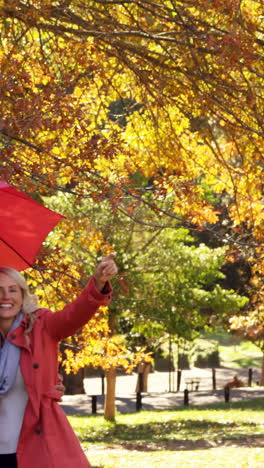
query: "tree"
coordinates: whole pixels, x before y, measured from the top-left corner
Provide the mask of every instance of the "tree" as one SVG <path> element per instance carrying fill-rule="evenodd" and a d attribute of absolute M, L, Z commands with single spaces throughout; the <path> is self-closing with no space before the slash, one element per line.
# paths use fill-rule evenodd
<path fill-rule="evenodd" d="M 10 177 L 18 172 L 22 183 L 31 185 L 27 176 L 34 176 L 34 184 L 64 189 L 75 184 L 77 193 L 81 194 L 88 190 L 89 184 L 97 192 L 97 183 L 104 192 L 109 173 L 120 189 L 114 192 L 115 203 L 122 197 L 122 188 L 127 187 L 127 175 L 135 172 L 135 167 L 154 179 L 157 196 L 165 192 L 173 194 L 168 211 L 170 215 L 186 216 L 185 220 L 195 224 L 214 223 L 219 216 L 205 199 L 205 194 L 200 182 L 201 177 L 219 193 L 227 192 L 229 196 L 228 208 L 233 224 L 233 234 L 243 242 L 262 239 L 260 225 L 263 216 L 261 176 L 263 161 L 260 150 L 263 140 L 263 78 L 260 65 L 263 59 L 263 47 L 261 19 L 262 1 L 235 0 L 226 5 L 224 1 L 178 2 L 169 1 L 161 5 L 150 2 L 90 1 L 83 4 L 74 1 L 60 2 L 14 1 L 2 3 L 2 88 L 1 129 L 5 154 L 3 169 Z M 112 104 L 121 98 L 125 103 L 129 99 L 141 106 L 139 114 L 129 117 L 130 124 L 125 136 L 118 125 L 109 125 L 109 113 Z M 79 141 L 73 151 L 72 140 Z M 93 167 L 102 172 L 95 175 Z"/>
<path fill-rule="evenodd" d="M 62 195 L 45 200 L 52 208 L 63 212 L 72 233 L 70 240 L 65 246 L 65 228 L 61 224 L 51 236 L 50 247 L 55 242 L 63 245 L 66 257 L 70 255 L 73 263 L 77 265 L 82 264 L 82 269 L 88 273 L 98 255 L 106 255 L 110 245 L 118 252 L 117 258 L 120 274 L 116 284 L 114 300 L 101 322 L 89 324 L 83 331 L 81 335 L 68 340 L 69 349 L 65 351 L 67 358 L 66 369 L 77 371 L 84 365 L 99 366 L 106 370 L 107 382 L 107 389 L 105 413 L 108 419 L 113 419 L 114 412 L 115 380 L 116 368 L 121 366 L 130 372 L 142 357 L 145 361 L 151 359 L 144 348 L 150 339 L 163 339 L 169 334 L 189 341 L 199 335 L 202 330 L 209 328 L 244 306 L 246 299 L 220 287 L 219 280 L 223 277 L 220 268 L 224 260 L 224 248 L 211 249 L 203 245 L 196 247 L 193 239 L 185 229 L 153 228 L 154 221 L 152 211 L 141 206 L 136 210 L 137 216 L 145 222 L 141 225 L 119 212 L 113 217 L 105 201 L 96 205 L 91 201 L 83 200 L 76 204 L 73 196 Z M 139 332 L 147 338 L 145 344 L 131 340 L 131 333 Z M 145 225 L 152 219 L 151 227 Z"/>
<path fill-rule="evenodd" d="M 235 333 L 253 342 L 263 353 L 261 371 L 261 376 L 260 385 L 264 385 L 264 333 L 263 326 L 264 312 L 263 305 L 261 305 L 255 309 L 250 311 L 247 315 L 234 315 L 230 320 L 230 329 Z"/>
<path fill-rule="evenodd" d="M 221 288 L 220 282 L 223 277 L 221 270 L 224 260 L 224 248 L 211 249 L 204 245 L 197 247 L 192 243 L 193 239 L 186 230 L 167 229 L 161 232 L 142 255 L 137 255 L 137 267 L 134 272 L 142 271 L 138 297 L 143 297 L 144 301 L 138 308 L 137 325 L 139 330 L 147 336 L 152 337 L 156 333 L 171 335 L 184 340 L 191 341 L 203 331 L 208 330 L 218 324 L 226 321 L 230 315 L 244 307 L 248 298 L 238 295 L 233 291 Z"/>
<path fill-rule="evenodd" d="M 230 256 L 245 257 L 251 264 L 254 281 L 259 282 L 261 301 L 263 292 L 263 154 L 263 51 L 262 0 L 233 0 L 228 3 L 223 0 L 177 1 L 169 0 L 160 4 L 149 1 L 90 1 L 84 2 L 39 0 L 3 0 L 0 5 L 1 32 L 0 79 L 0 118 L 1 150 L 0 173 L 6 180 L 41 196 L 54 194 L 59 191 L 72 193 L 77 200 L 92 197 L 95 202 L 107 200 L 114 214 L 120 209 L 139 224 L 143 221 L 137 217 L 139 205 L 151 208 L 154 214 L 150 222 L 161 229 L 166 226 L 201 230 L 230 246 Z M 44 256 L 46 267 L 59 258 L 58 264 L 64 269 L 65 263 L 59 252 Z M 69 274 L 82 271 L 79 265 L 71 267 Z M 70 241 L 70 229 L 66 227 L 65 234 Z M 56 281 L 61 279 L 59 272 Z"/>
<path fill-rule="evenodd" d="M 127 280 L 123 271 L 127 269 L 129 264 L 129 256 L 136 256 L 132 252 L 130 240 L 132 231 L 117 217 L 113 217 L 105 202 L 97 204 L 87 200 L 80 200 L 77 205 L 73 196 L 60 194 L 59 196 L 46 198 L 46 203 L 51 207 L 64 213 L 65 219 L 49 237 L 48 246 L 51 252 L 56 246 L 56 255 L 58 251 L 58 243 L 64 252 L 64 262 L 70 261 L 70 268 L 65 272 L 69 275 L 72 265 L 76 275 L 83 277 L 87 276 L 101 257 L 112 251 L 113 247 L 117 247 L 118 255 L 117 260 L 120 270 L 119 278 L 115 281 L 113 302 L 107 310 L 101 310 L 78 335 L 70 338 L 63 345 L 63 365 L 67 372 L 79 372 L 84 366 L 99 367 L 105 372 L 107 381 L 107 388 L 104 413 L 106 419 L 111 420 L 115 419 L 115 390 L 116 370 L 121 367 L 127 372 L 131 372 L 142 359 L 151 362 L 152 358 L 143 346 L 138 349 L 129 349 L 125 339 L 117 328 L 117 320 L 124 310 L 122 299 L 127 293 Z M 69 279 L 63 279 L 57 292 L 57 282 L 46 280 L 45 289 L 46 296 L 54 298 L 58 295 L 57 301 L 68 295 L 64 289 L 64 283 L 66 289 Z M 130 269 L 127 276 L 133 277 L 132 262 L 130 262 Z M 58 264 L 57 268 L 62 269 L 62 265 Z"/>

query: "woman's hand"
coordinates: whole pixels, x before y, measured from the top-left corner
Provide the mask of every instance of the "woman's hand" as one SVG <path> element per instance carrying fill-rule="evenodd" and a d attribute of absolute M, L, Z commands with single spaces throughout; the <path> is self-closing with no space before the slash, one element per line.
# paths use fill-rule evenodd
<path fill-rule="evenodd" d="M 116 274 L 118 270 L 115 262 L 114 259 L 116 255 L 115 253 L 111 253 L 102 260 L 97 267 L 93 275 L 97 289 L 100 291 L 102 291 L 106 283 L 111 280 L 114 275 L 116 275 Z"/>
<path fill-rule="evenodd" d="M 64 395 L 65 391 L 65 387 L 63 383 L 63 378 L 61 374 L 58 374 L 57 383 L 55 386 L 55 390 L 59 392 L 60 394 L 61 392 L 61 399 Z"/>

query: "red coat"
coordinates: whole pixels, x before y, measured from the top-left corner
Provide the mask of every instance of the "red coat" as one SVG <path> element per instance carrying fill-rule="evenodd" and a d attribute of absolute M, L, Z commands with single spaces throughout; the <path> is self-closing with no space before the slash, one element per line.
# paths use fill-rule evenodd
<path fill-rule="evenodd" d="M 111 293 L 105 295 L 96 290 L 93 278 L 78 298 L 62 310 L 54 313 L 46 309 L 39 309 L 33 329 L 30 335 L 30 345 L 27 345 L 24 334 L 24 322 L 8 335 L 12 342 L 22 348 L 20 366 L 29 398 L 25 413 L 17 450 L 18 468 L 89 468 L 90 465 L 69 423 L 63 410 L 58 403 L 61 394 L 54 389 L 57 382 L 58 370 L 58 342 L 63 339 L 73 334 L 92 317 L 100 305 L 107 305 L 110 300 Z"/>

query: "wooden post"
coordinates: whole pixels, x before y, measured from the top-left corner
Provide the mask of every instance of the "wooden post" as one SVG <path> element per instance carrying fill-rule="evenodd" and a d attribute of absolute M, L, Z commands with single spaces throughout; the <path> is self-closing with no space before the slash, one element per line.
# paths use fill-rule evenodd
<path fill-rule="evenodd" d="M 172 359 L 172 342 L 171 335 L 169 335 L 169 392 L 172 392 L 172 374 L 173 370 Z"/>
<path fill-rule="evenodd" d="M 105 376 L 103 373 L 101 376 L 101 381 L 102 395 L 105 395 Z"/>
<path fill-rule="evenodd" d="M 136 410 L 137 412 L 141 410 L 142 408 L 142 396 L 141 392 L 137 392 L 136 397 Z"/>
<path fill-rule="evenodd" d="M 216 372 L 215 368 L 212 368 L 212 384 L 213 390 L 216 390 Z"/>
<path fill-rule="evenodd" d="M 224 390 L 224 395 L 225 401 L 227 404 L 230 400 L 230 389 L 229 387 L 225 387 Z"/>
<path fill-rule="evenodd" d="M 92 395 L 92 414 L 96 414 L 97 412 L 97 397 L 96 395 Z"/>
<path fill-rule="evenodd" d="M 142 408 L 142 395 L 141 393 L 143 389 L 143 375 L 141 372 L 139 375 L 138 373 L 139 385 L 139 390 L 136 394 L 136 411 L 140 411 Z"/>
<path fill-rule="evenodd" d="M 140 394 L 143 390 L 143 373 L 141 373 L 138 375 L 139 379 L 139 392 Z"/>
<path fill-rule="evenodd" d="M 179 368 L 177 371 L 177 392 L 179 392 L 180 388 L 181 380 L 181 376 L 182 372 Z"/>
<path fill-rule="evenodd" d="M 252 368 L 249 368 L 248 373 L 248 386 L 251 387 L 252 385 L 252 378 L 253 372 Z"/>
<path fill-rule="evenodd" d="M 184 392 L 184 405 L 187 406 L 189 405 L 189 393 L 188 389 L 185 389 Z"/>

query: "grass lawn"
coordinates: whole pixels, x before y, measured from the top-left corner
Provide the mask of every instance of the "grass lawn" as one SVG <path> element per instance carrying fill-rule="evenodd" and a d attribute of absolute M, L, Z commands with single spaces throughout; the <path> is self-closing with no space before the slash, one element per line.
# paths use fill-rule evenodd
<path fill-rule="evenodd" d="M 253 343 L 240 337 L 231 334 L 223 330 L 219 330 L 218 332 L 213 333 L 204 335 L 204 339 L 214 340 L 218 342 L 218 349 L 220 357 L 221 365 L 227 367 L 235 368 L 248 367 L 261 367 L 262 359 L 262 353 L 260 349 Z"/>
<path fill-rule="evenodd" d="M 262 357 L 262 353 L 258 347 L 254 343 L 247 341 L 242 341 L 238 344 L 230 344 L 229 346 L 225 346 L 219 345 L 219 350 L 221 361 L 221 365 L 234 368 L 249 367 L 261 367 Z"/>
<path fill-rule="evenodd" d="M 102 416 L 71 416 L 69 419 L 83 446 L 87 452 L 92 468 L 160 468 L 164 467 L 193 468 L 221 467 L 228 468 L 264 468 L 264 399 L 255 399 L 250 401 L 188 408 L 178 406 L 176 411 L 147 411 L 125 415 L 117 415 L 115 423 L 106 422 Z"/>

